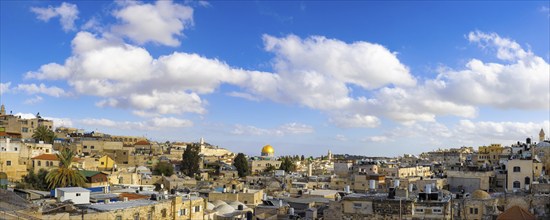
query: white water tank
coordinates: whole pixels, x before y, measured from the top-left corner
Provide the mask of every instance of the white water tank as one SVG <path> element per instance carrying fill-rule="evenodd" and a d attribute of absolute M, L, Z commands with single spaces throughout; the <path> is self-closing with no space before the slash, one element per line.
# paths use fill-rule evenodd
<path fill-rule="evenodd" d="M 290 207 L 292 208 L 289 208 L 289 215 L 294 215 L 294 208 Z"/>
<path fill-rule="evenodd" d="M 411 182 L 408 187 L 408 191 L 411 192 L 413 191 L 414 186 Z"/>
<path fill-rule="evenodd" d="M 431 184 L 426 184 L 425 187 L 425 193 L 427 193 L 427 194 L 431 193 L 432 187 L 431 189 Z"/>
<path fill-rule="evenodd" d="M 348 185 L 346 185 L 344 189 L 345 193 L 350 193 L 350 186 Z"/>
<path fill-rule="evenodd" d="M 400 180 L 399 179 L 395 179 L 394 182 L 394 188 L 399 188 L 400 182 Z"/>
<path fill-rule="evenodd" d="M 371 190 L 375 190 L 376 189 L 375 180 L 369 180 L 369 189 Z"/>

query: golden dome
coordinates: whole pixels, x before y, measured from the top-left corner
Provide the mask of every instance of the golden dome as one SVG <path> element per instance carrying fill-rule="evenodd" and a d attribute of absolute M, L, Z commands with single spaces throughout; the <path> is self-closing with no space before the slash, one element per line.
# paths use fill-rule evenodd
<path fill-rule="evenodd" d="M 489 194 L 486 192 L 482 190 L 476 190 L 472 193 L 472 197 L 475 199 L 489 199 L 491 198 L 490 194 Z"/>
<path fill-rule="evenodd" d="M 274 154 L 274 149 L 273 147 L 269 145 L 265 145 L 262 149 L 262 154 Z"/>

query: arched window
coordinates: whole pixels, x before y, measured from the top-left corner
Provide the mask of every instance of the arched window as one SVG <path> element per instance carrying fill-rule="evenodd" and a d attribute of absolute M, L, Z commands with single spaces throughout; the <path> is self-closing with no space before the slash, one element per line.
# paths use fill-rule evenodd
<path fill-rule="evenodd" d="M 513 184 L 513 188 L 520 188 L 521 186 L 520 187 L 520 182 L 518 181 L 514 181 Z"/>
<path fill-rule="evenodd" d="M 519 166 L 515 166 L 514 168 L 513 166 L 513 172 L 521 172 L 521 168 Z"/>
<path fill-rule="evenodd" d="M 525 177 L 525 182 L 523 183 L 527 185 L 528 184 L 530 184 L 530 178 L 529 177 Z"/>

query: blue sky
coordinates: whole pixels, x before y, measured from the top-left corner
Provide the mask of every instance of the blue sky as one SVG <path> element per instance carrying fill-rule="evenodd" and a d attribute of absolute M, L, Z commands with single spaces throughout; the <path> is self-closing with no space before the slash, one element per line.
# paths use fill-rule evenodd
<path fill-rule="evenodd" d="M 257 155 L 264 144 L 272 144 L 279 155 L 289 154 L 322 155 L 330 149 L 336 153 L 391 156 L 443 148 L 501 143 L 507 145 L 530 136 L 536 137 L 542 127 L 550 134 L 549 1 L 513 2 L 383 2 L 277 1 L 237 2 L 176 1 L 116 2 L 1 1 L 0 45 L 1 102 L 14 114 L 30 117 L 37 112 L 54 120 L 56 126 L 68 126 L 115 134 L 144 136 L 157 141 L 196 141 L 202 136 L 209 142 L 234 151 Z"/>

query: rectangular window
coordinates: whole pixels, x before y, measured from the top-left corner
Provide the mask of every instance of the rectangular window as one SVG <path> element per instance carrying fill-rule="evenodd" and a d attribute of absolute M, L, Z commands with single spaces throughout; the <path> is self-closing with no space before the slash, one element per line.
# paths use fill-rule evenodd
<path fill-rule="evenodd" d="M 470 208 L 470 214 L 473 214 L 473 208 Z"/>
<path fill-rule="evenodd" d="M 474 210 L 474 214 L 478 214 L 478 208 L 475 208 Z"/>
<path fill-rule="evenodd" d="M 195 206 L 194 209 L 195 212 L 200 212 L 201 210 L 201 206 Z"/>
<path fill-rule="evenodd" d="M 356 208 L 362 208 L 362 204 L 360 203 L 353 203 L 353 207 Z"/>
<path fill-rule="evenodd" d="M 93 149 L 96 147 L 92 146 L 89 148 Z"/>
<path fill-rule="evenodd" d="M 422 213 L 424 212 L 424 209 L 420 208 L 417 208 L 416 207 L 415 212 Z"/>
<path fill-rule="evenodd" d="M 521 172 L 521 168 L 519 166 L 515 166 L 514 168 L 513 166 L 513 172 Z"/>
<path fill-rule="evenodd" d="M 438 208 L 433 208 L 432 211 L 434 213 L 442 213 L 442 209 Z"/>
<path fill-rule="evenodd" d="M 179 212 L 179 216 L 182 216 L 187 215 L 187 209 L 180 209 Z"/>
<path fill-rule="evenodd" d="M 101 165 L 104 165 L 104 162 L 101 162 Z"/>
<path fill-rule="evenodd" d="M 77 198 L 79 196 L 81 196 L 81 193 L 76 193 Z"/>
<path fill-rule="evenodd" d="M 6 161 L 6 165 L 9 166 L 11 166 L 11 161 Z"/>

